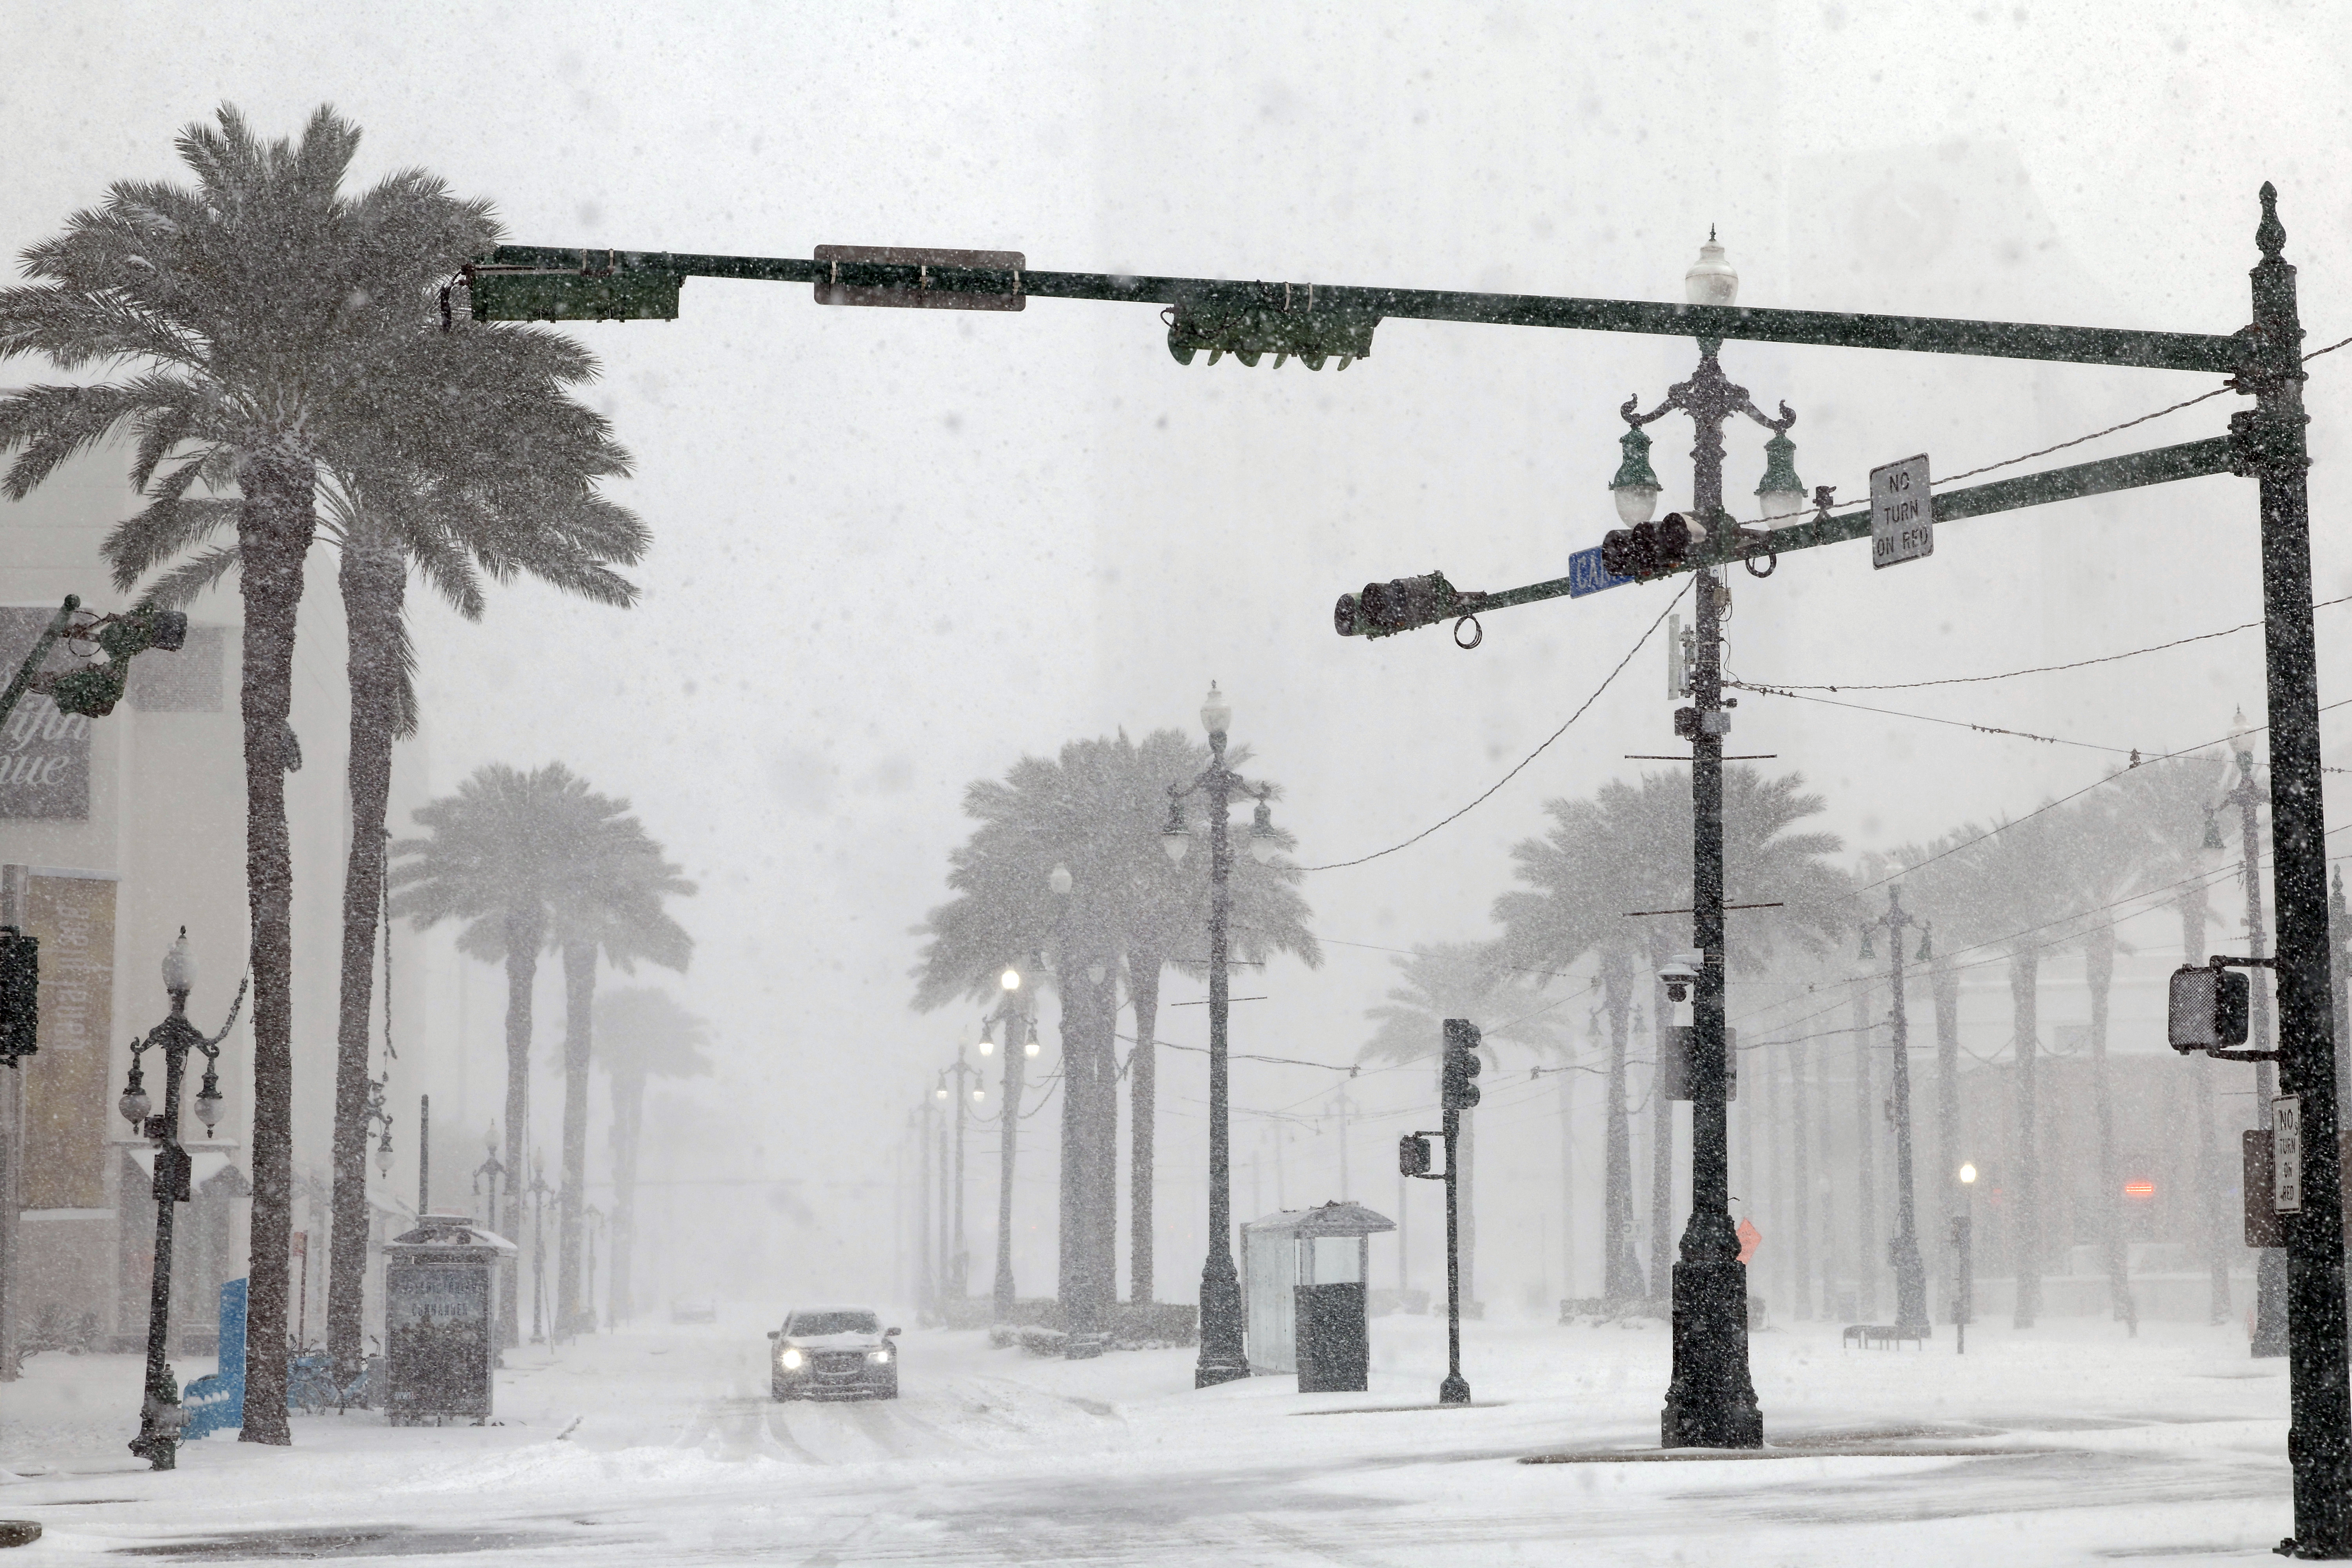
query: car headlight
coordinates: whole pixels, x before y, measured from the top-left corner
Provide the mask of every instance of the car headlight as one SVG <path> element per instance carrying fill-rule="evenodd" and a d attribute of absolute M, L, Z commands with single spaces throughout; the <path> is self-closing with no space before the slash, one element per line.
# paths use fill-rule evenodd
<path fill-rule="evenodd" d="M 870 1352 L 870 1360 L 877 1363 L 887 1363 L 891 1359 L 891 1353 L 887 1348 Z"/>
<path fill-rule="evenodd" d="M 779 1359 L 782 1366 L 788 1370 L 798 1369 L 803 1363 L 803 1354 L 799 1349 L 789 1347 L 783 1350 Z"/>

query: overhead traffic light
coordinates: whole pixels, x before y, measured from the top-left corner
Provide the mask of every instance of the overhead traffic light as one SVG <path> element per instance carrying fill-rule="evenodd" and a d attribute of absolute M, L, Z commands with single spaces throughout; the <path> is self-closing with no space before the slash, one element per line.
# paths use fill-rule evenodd
<path fill-rule="evenodd" d="M 1475 614 L 1486 596 L 1483 593 L 1456 591 L 1440 572 L 1423 576 L 1367 584 L 1360 594 L 1342 594 L 1335 605 L 1334 623 L 1339 636 L 1380 637 Z"/>
<path fill-rule="evenodd" d="M 1482 1037 L 1480 1029 L 1468 1019 L 1450 1018 L 1444 1021 L 1444 1041 L 1441 1069 L 1441 1108 L 1450 1111 L 1475 1108 L 1480 1101 L 1480 1091 L 1474 1080 L 1484 1067 L 1478 1052 Z"/>
<path fill-rule="evenodd" d="M 38 1004 L 38 940 L 13 926 L 0 926 L 0 1061 L 13 1068 L 21 1058 L 36 1053 Z"/>
<path fill-rule="evenodd" d="M 1693 531 L 1680 513 L 1669 513 L 1664 520 L 1606 531 L 1600 551 L 1602 568 L 1613 575 L 1644 581 L 1676 570 L 1689 556 Z"/>
<path fill-rule="evenodd" d="M 616 252 L 578 251 L 578 266 L 473 264 L 463 269 L 476 321 L 677 320 L 683 274 L 626 265 Z"/>
<path fill-rule="evenodd" d="M 1255 285 L 1264 302 L 1247 303 L 1197 300 L 1181 300 L 1167 310 L 1169 351 L 1179 363 L 1191 364 L 1198 352 L 1207 350 L 1211 365 L 1228 353 L 1254 368 L 1265 354 L 1274 354 L 1276 369 L 1292 356 L 1318 372 L 1329 358 L 1337 358 L 1339 371 L 1370 353 L 1378 314 L 1318 306 L 1309 285 Z"/>

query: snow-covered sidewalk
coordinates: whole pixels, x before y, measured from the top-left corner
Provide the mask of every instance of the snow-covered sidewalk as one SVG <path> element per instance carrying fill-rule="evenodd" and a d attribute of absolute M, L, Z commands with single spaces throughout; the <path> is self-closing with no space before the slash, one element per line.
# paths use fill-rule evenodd
<path fill-rule="evenodd" d="M 297 1417 L 291 1451 L 214 1437 L 184 1447 L 177 1472 L 149 1473 L 122 1448 L 136 1422 L 136 1358 L 36 1356 L 19 1383 L 0 1387 L 0 1463 L 24 1479 L 0 1486 L 0 1516 L 39 1520 L 47 1536 L 8 1561 L 35 1563 L 121 1552 L 189 1562 L 537 1560 L 572 1564 L 960 1563 L 1392 1564 L 1731 1562 L 1748 1565 L 2261 1561 L 2289 1527 L 2284 1363 L 2249 1361 L 2242 1331 L 2150 1324 L 2133 1341 L 2106 1321 L 2061 1321 L 2028 1335 L 1979 1325 L 1963 1359 L 1946 1336 L 1925 1352 L 1844 1350 L 1834 1329 L 1802 1325 L 1757 1335 L 1752 1357 L 1770 1447 L 1761 1458 L 1667 1457 L 1654 1447 L 1669 1352 L 1664 1328 L 1465 1324 L 1465 1370 L 1478 1403 L 1465 1410 L 1430 1407 L 1444 1364 L 1442 1321 L 1377 1319 L 1370 1394 L 1300 1396 L 1286 1377 L 1193 1391 L 1191 1352 L 1139 1352 L 1065 1363 L 989 1348 L 981 1333 L 908 1332 L 898 1403 L 780 1405 L 767 1398 L 764 1326 L 743 1310 L 711 1326 L 650 1328 L 509 1354 L 493 1427 L 390 1428 L 373 1415 Z"/>

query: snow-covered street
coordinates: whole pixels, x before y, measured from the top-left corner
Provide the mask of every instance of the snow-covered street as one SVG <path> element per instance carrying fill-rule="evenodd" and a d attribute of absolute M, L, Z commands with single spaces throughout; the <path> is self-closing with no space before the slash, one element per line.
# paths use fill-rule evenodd
<path fill-rule="evenodd" d="M 109 1552 L 192 1562 L 369 1561 L 542 1551 L 562 1563 L 1160 1563 L 1424 1564 L 1717 1562 L 1770 1564 L 2261 1561 L 2289 1527 L 2283 1363 L 2249 1361 L 2242 1331 L 2151 1323 L 2135 1342 L 2104 1321 L 2060 1321 L 2027 1336 L 1980 1324 L 1962 1359 L 1946 1336 L 1927 1352 L 1850 1352 L 1823 1326 L 1770 1331 L 1751 1342 L 1770 1448 L 1729 1458 L 1662 1454 L 1654 1447 L 1669 1346 L 1664 1328 L 1466 1323 L 1465 1368 L 1479 1404 L 1466 1411 L 1429 1409 L 1444 1361 L 1441 1319 L 1377 1320 L 1370 1394 L 1300 1396 L 1286 1376 L 1193 1392 L 1189 1351 L 1148 1352 L 1064 1363 L 990 1347 L 979 1332 L 909 1331 L 897 1404 L 774 1405 L 767 1395 L 761 1323 L 739 1308 L 713 1326 L 657 1327 L 510 1355 L 493 1428 L 391 1429 L 372 1415 L 298 1418 L 291 1453 L 214 1438 L 184 1447 L 176 1473 L 151 1474 L 121 1449 L 137 1409 L 133 1358 L 37 1356 L 0 1405 L 0 1458 L 26 1479 L 0 1489 L 0 1515 L 39 1520 L 47 1534 L 16 1561 L 79 1561 Z"/>

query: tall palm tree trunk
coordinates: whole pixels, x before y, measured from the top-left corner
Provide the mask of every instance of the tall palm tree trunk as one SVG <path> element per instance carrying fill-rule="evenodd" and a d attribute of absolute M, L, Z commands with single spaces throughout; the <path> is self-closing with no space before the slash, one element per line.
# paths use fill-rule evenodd
<path fill-rule="evenodd" d="M 559 1253 L 554 1325 L 558 1336 L 582 1331 L 581 1261 L 590 1066 L 593 1048 L 593 1010 L 598 949 L 595 942 L 566 942 L 562 951 L 566 1004 L 561 1190 L 559 1194 Z"/>
<path fill-rule="evenodd" d="M 1605 1304 L 1612 1309 L 1638 1298 L 1643 1291 L 1632 1250 L 1633 1206 L 1627 1072 L 1629 1010 L 1634 972 L 1631 955 L 1618 949 L 1605 952 L 1601 963 L 1604 1005 L 1609 1017 L 1611 1042 L 1605 1103 L 1603 1107 L 1606 1167 L 1604 1183 L 1603 1293 Z"/>
<path fill-rule="evenodd" d="M 352 817 L 342 913 L 341 964 L 331 1148 L 332 1208 L 327 1297 L 327 1346 L 340 1384 L 348 1384 L 361 1371 L 363 1356 L 363 1305 L 369 1226 L 366 1162 L 369 1046 L 376 945 L 384 889 L 386 823 L 393 744 L 401 728 L 399 627 L 405 574 L 399 557 L 346 547 L 338 573 L 348 628 L 347 676 L 352 704 L 347 784 Z"/>
<path fill-rule="evenodd" d="M 529 1056 L 533 1029 L 533 996 L 539 952 L 546 928 L 542 908 L 534 902 L 527 908 L 509 910 L 506 918 L 508 1001 L 506 1018 L 507 1078 L 505 1174 L 500 1233 L 510 1240 L 519 1240 L 522 1231 L 530 1114 Z M 520 1340 L 520 1251 L 505 1258 L 501 1269 L 501 1347 L 516 1345 Z"/>
<path fill-rule="evenodd" d="M 1948 1237 L 1953 1219 L 1961 1213 L 1962 1199 L 1957 1172 L 1961 1162 L 1958 1085 L 1958 975 L 1948 955 L 1939 954 L 1934 961 L 1931 984 L 1937 1052 L 1937 1138 L 1941 1167 L 1937 1185 Z M 1948 1318 L 1958 1306 L 1952 1289 L 1957 1271 L 1944 1268 Z M 1938 1245 L 1931 1254 L 1938 1263 L 1945 1258 L 1945 1248 Z"/>
<path fill-rule="evenodd" d="M 615 1324 L 634 1316 L 633 1274 L 635 1200 L 646 1080 L 642 1075 L 615 1075 L 612 1078 L 613 1119 L 609 1135 L 614 1168 L 614 1201 L 611 1226 L 611 1260 L 608 1268 L 609 1315 Z M 926 1205 L 929 1201 L 928 1147 L 926 1143 Z"/>
<path fill-rule="evenodd" d="M 1153 1301 L 1155 1290 L 1153 1184 L 1155 1177 L 1156 1100 L 1156 1018 L 1162 959 L 1157 952 L 1130 953 L 1128 963 L 1130 1003 L 1135 1021 L 1135 1044 L 1129 1065 L 1130 1145 L 1130 1300 L 1139 1304 Z"/>
<path fill-rule="evenodd" d="M 1874 989 L 1866 978 L 1856 988 L 1853 1002 L 1857 1194 L 1856 1269 L 1860 1312 L 1864 1319 L 1875 1319 L 1877 1275 L 1875 1261 L 1879 1248 L 1875 1199 L 1875 1118 L 1878 1111 L 1874 1094 L 1872 1040 L 1874 1024 Z"/>
<path fill-rule="evenodd" d="M 1816 1182 L 1820 1214 L 1822 1317 L 1832 1321 L 1842 1315 L 1836 1214 L 1836 1184 L 1828 1175 L 1832 1168 L 1832 1132 L 1833 1113 L 1829 1045 L 1822 1044 L 1817 1064 L 1819 1071 L 1812 1074 L 1815 1097 L 1811 1113 L 1821 1179 Z"/>
<path fill-rule="evenodd" d="M 1108 1333 L 1117 1293 L 1117 1142 L 1116 972 L 1106 964 L 1105 979 L 1097 983 L 1082 973 L 1077 978 L 1087 992 L 1088 1045 L 1085 1110 L 1081 1129 L 1084 1165 L 1081 1175 L 1082 1238 L 1085 1249 L 1083 1281 L 1093 1331 Z"/>
<path fill-rule="evenodd" d="M 2014 1327 L 2033 1328 L 2042 1301 L 2042 1204 L 2037 1086 L 2038 1031 L 2038 952 L 2028 951 L 2013 954 L 2010 965 L 2016 1058 L 2016 1216 L 2011 1239 L 2015 1284 Z"/>
<path fill-rule="evenodd" d="M 2109 1007 L 2116 943 L 2112 925 L 2102 925 L 2088 934 L 2084 946 L 2085 977 L 2089 986 L 2091 1010 L 2090 1044 L 2097 1132 L 2100 1192 L 2098 1220 L 2114 1316 L 2126 1324 L 2130 1335 L 2137 1336 L 2137 1311 L 2129 1279 L 2127 1259 L 2121 1230 L 2119 1177 L 2115 1149 L 2113 1097 L 2107 1057 Z"/>
<path fill-rule="evenodd" d="M 1792 1123 L 1793 1171 L 1789 1193 L 1794 1211 L 1793 1297 L 1795 1316 L 1801 1320 L 1813 1317 L 1811 1221 L 1812 1184 L 1806 1110 L 1808 1046 L 1801 1042 L 1791 1047 L 1788 1066 Z M 1828 1303 L 1824 1299 L 1822 1316 L 1828 1316 Z"/>
<path fill-rule="evenodd" d="M 292 1187 L 291 867 L 284 780 L 292 754 L 289 721 L 297 612 L 303 588 L 303 564 L 315 531 L 315 470 L 310 462 L 273 454 L 247 458 L 238 467 L 240 576 L 244 615 L 240 693 L 247 805 L 247 859 L 254 1001 L 254 1096 L 246 1418 L 240 1441 L 290 1445 L 286 1404 Z"/>

